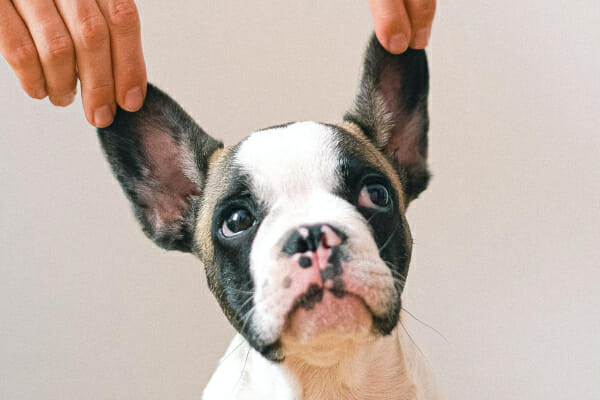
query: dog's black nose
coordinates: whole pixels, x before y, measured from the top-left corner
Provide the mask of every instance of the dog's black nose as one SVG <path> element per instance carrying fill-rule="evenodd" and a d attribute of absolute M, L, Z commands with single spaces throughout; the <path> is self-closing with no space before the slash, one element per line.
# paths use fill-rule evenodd
<path fill-rule="evenodd" d="M 283 247 L 283 251 L 288 254 L 292 255 L 297 253 L 314 252 L 321 246 L 328 248 L 333 248 L 343 243 L 346 239 L 345 235 L 338 230 L 327 224 L 316 224 L 314 225 L 302 226 L 292 232 L 287 239 Z"/>

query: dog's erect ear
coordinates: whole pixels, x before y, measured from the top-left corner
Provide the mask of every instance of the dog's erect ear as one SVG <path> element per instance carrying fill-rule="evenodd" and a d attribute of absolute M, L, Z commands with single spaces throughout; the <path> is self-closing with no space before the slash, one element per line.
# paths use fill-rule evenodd
<path fill-rule="evenodd" d="M 366 51 L 360 87 L 353 108 L 345 115 L 344 120 L 357 124 L 370 139 L 398 169 L 401 176 L 408 201 L 414 199 L 426 188 L 430 175 L 427 168 L 427 134 L 429 122 L 428 117 L 427 100 L 429 85 L 429 76 L 425 51 L 409 49 L 401 55 L 394 55 L 387 52 L 373 35 Z"/>
<path fill-rule="evenodd" d="M 194 199 L 202 196 L 208 169 L 209 157 L 223 145 L 206 134 L 176 102 L 152 85 L 148 85 L 147 95 L 144 105 L 139 111 L 132 113 L 119 109 L 112 125 L 97 130 L 103 149 L 115 175 L 132 204 L 136 216 L 141 223 L 144 231 L 155 243 L 168 250 L 192 251 L 193 232 L 195 219 Z"/>

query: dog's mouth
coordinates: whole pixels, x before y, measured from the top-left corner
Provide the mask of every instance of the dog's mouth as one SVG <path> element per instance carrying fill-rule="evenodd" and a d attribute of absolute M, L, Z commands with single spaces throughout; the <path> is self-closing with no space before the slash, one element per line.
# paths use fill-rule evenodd
<path fill-rule="evenodd" d="M 302 294 L 297 298 L 288 314 L 288 317 L 300 308 L 306 310 L 312 310 L 316 305 L 322 301 L 325 293 L 329 293 L 338 299 L 343 299 L 344 297 L 351 296 L 361 301 L 364 307 L 372 314 L 372 312 L 362 297 L 345 289 L 342 281 L 338 279 L 334 281 L 326 281 L 324 285 L 313 284 Z"/>
<path fill-rule="evenodd" d="M 308 351 L 315 352 L 319 354 L 327 354 L 341 346 L 346 346 L 370 341 L 379 336 L 389 334 L 397 319 L 393 317 L 396 307 L 392 306 L 386 315 L 381 316 L 374 312 L 362 296 L 346 289 L 341 284 L 311 284 L 305 292 L 298 296 L 293 305 L 286 314 L 284 326 L 277 340 L 262 345 L 256 348 L 267 359 L 277 362 L 283 361 L 290 350 L 294 353 Z"/>
<path fill-rule="evenodd" d="M 298 297 L 287 315 L 282 337 L 289 340 L 306 343 L 317 339 L 321 336 L 342 335 L 368 335 L 372 334 L 373 321 L 376 317 L 365 301 L 361 296 L 344 289 L 342 280 L 340 280 L 323 286 L 313 284 L 302 294 Z"/>

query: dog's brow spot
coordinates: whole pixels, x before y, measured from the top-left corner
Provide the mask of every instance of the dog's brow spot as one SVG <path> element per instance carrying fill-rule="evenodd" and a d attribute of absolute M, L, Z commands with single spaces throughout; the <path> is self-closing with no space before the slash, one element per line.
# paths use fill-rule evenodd
<path fill-rule="evenodd" d="M 299 260 L 299 264 L 302 268 L 306 268 L 311 266 L 312 264 L 312 262 L 310 258 L 305 256 L 301 256 Z"/>
<path fill-rule="evenodd" d="M 290 276 L 286 276 L 283 281 L 283 287 L 287 289 L 288 288 L 291 286 L 292 282 L 292 280 Z"/>

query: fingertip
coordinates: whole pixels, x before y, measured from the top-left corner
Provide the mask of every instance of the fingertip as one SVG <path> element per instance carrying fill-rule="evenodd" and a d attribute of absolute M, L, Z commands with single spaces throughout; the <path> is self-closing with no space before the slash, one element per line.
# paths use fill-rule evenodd
<path fill-rule="evenodd" d="M 408 41 L 406 36 L 403 32 L 392 35 L 388 42 L 388 46 L 387 50 L 394 54 L 398 54 L 402 53 L 407 50 L 408 46 Z"/>
<path fill-rule="evenodd" d="M 142 107 L 145 97 L 144 91 L 141 86 L 137 86 L 130 89 L 126 92 L 122 102 L 120 104 L 122 108 L 128 111 L 133 112 L 138 110 Z"/>
<path fill-rule="evenodd" d="M 50 101 L 53 105 L 61 107 L 65 107 L 73 103 L 75 96 L 75 92 L 64 95 L 58 96 L 50 96 Z"/>
<path fill-rule="evenodd" d="M 94 127 L 96 128 L 100 128 L 95 124 L 94 119 L 94 114 L 93 110 L 91 110 L 85 109 L 84 114 L 85 112 L 85 117 L 88 123 Z"/>
<path fill-rule="evenodd" d="M 91 125 L 98 128 L 103 128 L 111 125 L 114 120 L 114 116 L 116 111 L 116 105 L 112 104 L 106 104 L 96 108 L 90 112 L 86 112 L 86 118 Z"/>
<path fill-rule="evenodd" d="M 427 45 L 428 44 L 431 32 L 430 28 L 421 28 L 415 32 L 415 34 L 411 42 L 410 47 L 416 49 L 424 49 Z"/>
<path fill-rule="evenodd" d="M 408 37 L 405 33 L 401 32 L 397 33 L 390 33 L 384 34 L 376 31 L 376 35 L 381 45 L 389 52 L 393 54 L 400 54 L 407 50 L 409 44 Z"/>
<path fill-rule="evenodd" d="M 41 100 L 47 97 L 48 93 L 44 87 L 40 87 L 42 88 L 29 89 L 25 89 L 25 90 L 29 97 L 30 97 L 37 100 Z"/>
<path fill-rule="evenodd" d="M 402 19 L 379 19 L 375 21 L 375 33 L 381 45 L 389 52 L 393 54 L 400 54 L 404 52 L 408 49 L 411 36 L 410 28 L 408 23 Z"/>

